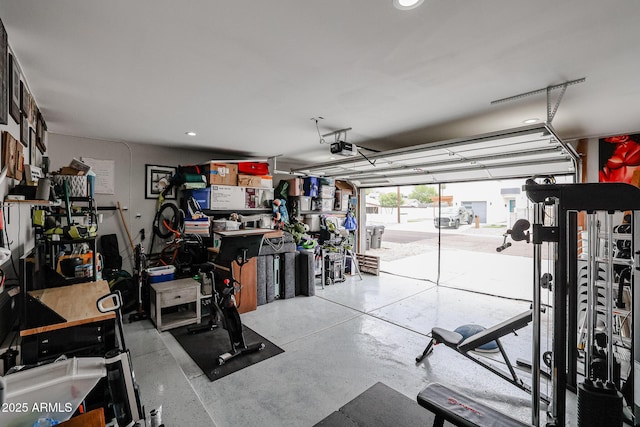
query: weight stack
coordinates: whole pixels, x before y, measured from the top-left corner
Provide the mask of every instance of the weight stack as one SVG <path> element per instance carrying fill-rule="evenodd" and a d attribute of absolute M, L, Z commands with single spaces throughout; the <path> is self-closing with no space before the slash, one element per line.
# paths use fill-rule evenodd
<path fill-rule="evenodd" d="M 263 305 L 267 303 L 266 292 L 266 282 L 267 284 L 266 275 L 266 256 L 257 256 L 257 266 L 256 264 L 257 271 L 256 284 L 257 282 L 257 306 Z"/>
<path fill-rule="evenodd" d="M 577 412 L 577 421 L 579 427 L 599 427 L 603 426 L 612 427 L 623 427 L 623 397 L 621 393 L 617 391 L 613 383 L 608 382 L 604 384 L 600 381 L 594 382 L 587 378 L 584 382 L 578 385 Z"/>

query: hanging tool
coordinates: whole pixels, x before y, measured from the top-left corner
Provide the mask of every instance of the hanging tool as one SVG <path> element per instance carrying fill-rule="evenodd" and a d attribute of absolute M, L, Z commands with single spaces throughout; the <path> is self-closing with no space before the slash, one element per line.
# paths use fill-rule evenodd
<path fill-rule="evenodd" d="M 133 253 L 135 250 L 135 246 L 126 221 L 119 200 L 117 203 L 117 208 L 119 212 L 127 235 L 130 243 L 130 246 Z"/>

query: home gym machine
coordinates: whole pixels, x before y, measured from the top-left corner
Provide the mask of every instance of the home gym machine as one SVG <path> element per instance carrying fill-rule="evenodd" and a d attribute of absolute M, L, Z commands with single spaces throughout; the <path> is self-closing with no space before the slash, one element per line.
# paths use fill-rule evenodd
<path fill-rule="evenodd" d="M 543 242 L 552 244 L 554 255 L 552 374 L 552 399 L 547 426 L 564 426 L 566 422 L 566 389 L 577 392 L 577 417 L 579 426 L 621 426 L 623 417 L 622 397 L 615 376 L 615 356 L 613 348 L 618 338 L 614 337 L 613 289 L 615 284 L 614 264 L 623 264 L 631 267 L 631 290 L 638 272 L 638 226 L 640 219 L 640 189 L 628 184 L 618 183 L 557 184 L 553 182 L 539 183 L 531 179 L 524 186 L 527 196 L 534 204 L 535 216 L 533 227 L 534 259 L 534 292 L 540 292 L 541 279 L 540 268 L 541 262 L 540 247 Z M 617 236 L 613 232 L 614 215 L 633 210 L 627 236 Z M 630 348 L 632 356 L 630 365 L 631 373 L 626 381 L 637 381 L 640 370 L 632 368 L 640 363 L 640 352 L 635 348 L 640 332 L 633 330 Z M 585 280 L 586 305 L 583 320 L 587 331 L 583 353 L 578 332 L 579 309 L 585 305 L 578 284 Z M 614 259 L 613 240 L 623 237 L 630 241 L 629 259 Z M 632 406 L 636 417 L 632 424 L 637 426 L 640 415 L 639 396 L 628 396 L 627 403 Z M 640 311 L 640 299 L 631 297 L 632 305 L 629 310 L 634 326 Z M 586 239 L 579 238 L 579 212 L 586 212 Z M 584 365 L 581 374 L 585 380 L 578 385 L 578 363 L 581 359 Z M 534 386 L 533 401 L 535 418 L 538 392 Z M 539 370 L 539 360 L 534 360 L 534 371 Z M 534 308 L 534 334 L 536 321 L 535 316 L 539 311 Z M 534 338 L 534 346 L 539 344 L 539 336 Z M 594 368 L 604 363 L 606 370 Z M 598 329 L 603 333 L 596 339 Z M 540 422 L 534 418 L 534 426 Z M 577 245 L 582 241 L 582 249 Z"/>
<path fill-rule="evenodd" d="M 264 235 L 271 230 L 265 229 L 247 229 L 234 231 L 220 231 L 221 243 L 219 252 L 214 261 L 214 270 L 208 273 L 213 279 L 212 310 L 216 310 L 222 320 L 223 327 L 227 330 L 231 344 L 231 350 L 218 356 L 218 364 L 222 365 L 231 359 L 243 355 L 265 349 L 265 344 L 261 342 L 246 344 L 243 331 L 243 327 L 237 307 L 235 298 L 236 286 L 241 288 L 241 282 L 235 279 L 234 270 L 234 263 L 239 267 L 238 275 L 242 281 L 242 268 L 251 258 L 259 255 Z M 211 329 L 215 327 L 212 319 L 206 329 Z"/>

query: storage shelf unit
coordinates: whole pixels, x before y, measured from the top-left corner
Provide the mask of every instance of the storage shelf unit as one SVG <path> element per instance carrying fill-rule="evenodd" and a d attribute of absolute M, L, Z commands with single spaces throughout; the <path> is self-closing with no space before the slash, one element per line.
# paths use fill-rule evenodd
<path fill-rule="evenodd" d="M 79 244 L 87 244 L 93 255 L 91 258 L 91 274 L 80 277 L 70 276 L 66 277 L 67 283 L 90 280 L 95 281 L 97 278 L 97 235 L 74 239 L 59 234 L 58 240 L 53 240 L 52 236 L 45 236 L 43 228 L 38 230 L 41 240 L 45 243 L 49 265 L 55 270 L 58 262 L 59 254 L 63 249 L 66 252 L 72 252 Z M 71 218 L 73 222 L 78 221 L 74 218 L 87 218 L 87 222 L 95 223 L 97 219 L 95 200 L 90 197 L 69 197 L 69 206 L 64 202 L 54 205 L 50 205 L 47 215 L 56 218 Z M 65 213 L 68 209 L 69 213 Z"/>

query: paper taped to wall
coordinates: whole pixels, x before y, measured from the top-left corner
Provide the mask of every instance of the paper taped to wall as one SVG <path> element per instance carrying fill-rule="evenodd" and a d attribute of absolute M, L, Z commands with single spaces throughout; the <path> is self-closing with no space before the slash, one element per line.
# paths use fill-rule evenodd
<path fill-rule="evenodd" d="M 99 194 L 115 194 L 115 184 L 114 180 L 115 170 L 115 162 L 112 160 L 102 160 L 84 157 L 81 159 L 85 164 L 89 165 L 96 176 L 94 193 Z"/>

